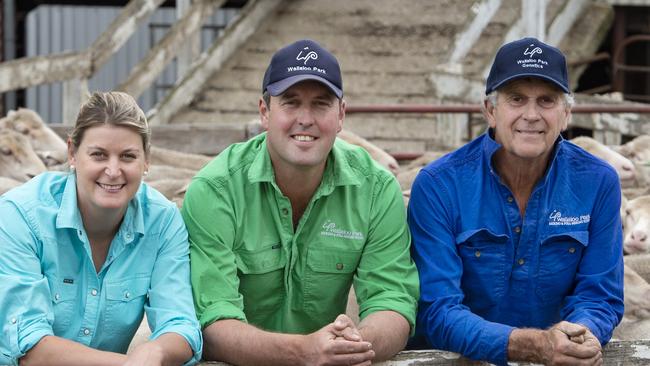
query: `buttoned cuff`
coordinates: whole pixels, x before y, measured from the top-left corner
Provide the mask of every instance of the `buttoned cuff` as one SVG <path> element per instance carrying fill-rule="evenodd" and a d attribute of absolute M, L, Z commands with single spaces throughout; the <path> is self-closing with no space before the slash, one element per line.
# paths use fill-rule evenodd
<path fill-rule="evenodd" d="M 489 334 L 483 335 L 481 342 L 481 349 L 487 361 L 499 366 L 508 366 L 508 347 L 510 335 L 515 328 L 510 326 L 498 323 L 491 323 L 484 328 Z"/>
<path fill-rule="evenodd" d="M 10 331 L 8 335 L 11 355 L 16 361 L 30 350 L 44 337 L 50 335 L 54 335 L 52 328 L 50 324 L 44 316 L 42 319 L 23 324 L 19 318 L 9 329 Z M 13 323 L 14 319 L 13 318 L 9 320 Z"/>
<path fill-rule="evenodd" d="M 417 306 L 417 302 L 414 298 L 410 302 L 404 293 L 398 292 L 388 292 L 379 297 L 369 300 L 362 304 L 359 304 L 359 317 L 361 321 L 370 314 L 380 311 L 393 311 L 398 313 L 404 317 L 408 321 L 410 328 L 410 336 L 415 335 L 415 321 Z"/>
<path fill-rule="evenodd" d="M 203 311 L 199 318 L 199 321 L 202 329 L 219 320 L 228 319 L 236 319 L 247 323 L 247 320 L 243 310 L 229 302 L 225 301 L 220 301 L 214 303 Z"/>

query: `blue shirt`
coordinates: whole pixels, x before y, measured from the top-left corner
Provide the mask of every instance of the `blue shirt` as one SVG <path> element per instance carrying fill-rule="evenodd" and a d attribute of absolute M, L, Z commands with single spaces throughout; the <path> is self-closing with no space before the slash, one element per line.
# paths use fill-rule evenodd
<path fill-rule="evenodd" d="M 45 335 L 56 335 L 99 350 L 125 353 L 145 311 L 154 339 L 165 333 L 174 332 L 184 337 L 194 351 L 193 363 L 200 359 L 202 344 L 200 329 L 193 307 L 189 275 L 189 249 L 186 230 L 178 209 L 158 192 L 143 184 L 129 204 L 122 222 L 110 246 L 107 258 L 99 273 L 95 269 L 88 240 L 77 205 L 76 179 L 74 174 L 58 173 L 44 173 L 0 197 L 0 317 L 3 335 L 0 339 L 0 364 L 14 364 Z"/>
<path fill-rule="evenodd" d="M 535 186 L 530 196 L 523 218 L 512 193 L 497 174 L 492 163 L 492 156 L 501 147 L 486 133 L 458 150 L 430 164 L 419 173 L 412 187 L 408 218 L 413 240 L 412 254 L 420 275 L 421 292 L 414 345 L 454 351 L 473 359 L 485 360 L 497 364 L 506 364 L 508 339 L 514 327 L 546 328 L 562 320 L 584 324 L 603 343 L 607 342 L 623 314 L 623 285 L 622 230 L 620 218 L 620 188 L 617 174 L 609 165 L 560 137 L 557 141 L 546 173 Z"/>

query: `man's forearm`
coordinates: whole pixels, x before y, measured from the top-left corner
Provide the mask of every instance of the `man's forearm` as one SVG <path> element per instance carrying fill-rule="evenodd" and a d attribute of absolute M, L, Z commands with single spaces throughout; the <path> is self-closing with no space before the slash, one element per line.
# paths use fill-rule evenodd
<path fill-rule="evenodd" d="M 388 359 L 392 357 L 397 353 L 404 349 L 410 332 L 410 327 L 408 321 L 399 313 L 392 311 L 379 311 L 369 315 L 360 323 L 358 327 L 364 341 L 372 343 L 376 356 L 375 360 L 379 361 Z"/>
<path fill-rule="evenodd" d="M 513 361 L 542 362 L 543 348 L 551 347 L 549 342 L 541 330 L 533 329 L 514 329 L 511 333 L 508 342 L 508 360 Z"/>
<path fill-rule="evenodd" d="M 222 361 L 235 365 L 300 365 L 304 359 L 300 342 L 301 335 L 280 334 L 263 331 L 241 321 L 232 319 L 216 321 L 203 330 L 204 344 L 204 359 Z"/>

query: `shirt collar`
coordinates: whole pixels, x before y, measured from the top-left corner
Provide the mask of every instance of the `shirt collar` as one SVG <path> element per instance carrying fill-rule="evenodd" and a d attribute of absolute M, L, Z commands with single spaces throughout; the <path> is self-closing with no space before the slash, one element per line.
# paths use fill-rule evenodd
<path fill-rule="evenodd" d="M 257 140 L 258 145 L 256 154 L 253 161 L 250 166 L 248 174 L 248 178 L 251 183 L 266 182 L 274 182 L 274 172 L 266 142 L 266 131 L 252 139 Z"/>
<path fill-rule="evenodd" d="M 71 228 L 79 230 L 83 230 L 83 223 L 78 209 L 77 200 L 76 179 L 76 175 L 73 173 L 69 173 L 67 178 L 58 213 L 56 219 L 56 228 Z"/>
<path fill-rule="evenodd" d="M 83 223 L 78 206 L 76 184 L 76 175 L 71 172 L 68 176 L 62 197 L 60 207 L 56 219 L 56 228 L 72 228 L 76 230 L 84 230 Z M 117 234 L 125 237 L 129 241 L 133 239 L 132 233 L 138 233 L 144 235 L 144 220 L 142 207 L 140 197 L 143 187 L 142 183 L 140 188 L 134 197 L 129 201 L 126 213 Z"/>
<path fill-rule="evenodd" d="M 483 154 L 490 169 L 496 176 L 496 170 L 494 169 L 492 156 L 503 146 L 494 140 L 494 128 L 488 128 L 484 134 L 484 138 L 482 144 Z M 554 169 L 554 167 L 556 164 L 556 158 L 562 149 L 563 144 L 565 140 L 560 134 L 554 144 L 553 150 L 550 157 L 551 160 L 543 179 L 545 185 L 549 176 L 549 172 Z"/>
<path fill-rule="evenodd" d="M 334 186 L 355 185 L 360 185 L 360 180 L 346 158 L 343 144 L 346 144 L 337 138 L 333 147 L 328 157 L 325 170 L 321 184 L 319 189 L 324 189 L 331 192 Z M 267 146 L 266 139 L 266 132 L 254 138 L 261 140 L 259 144 L 258 152 L 250 166 L 248 174 L 249 181 L 253 183 L 260 182 L 275 182 L 274 172 Z"/>
<path fill-rule="evenodd" d="M 333 179 L 333 185 L 336 186 L 357 185 L 361 185 L 361 180 L 357 172 L 350 164 L 350 160 L 346 155 L 346 151 L 350 145 L 341 139 L 337 137 L 331 152 L 328 157 L 327 167 L 331 167 L 329 172 Z M 326 167 L 326 174 L 328 169 Z"/>

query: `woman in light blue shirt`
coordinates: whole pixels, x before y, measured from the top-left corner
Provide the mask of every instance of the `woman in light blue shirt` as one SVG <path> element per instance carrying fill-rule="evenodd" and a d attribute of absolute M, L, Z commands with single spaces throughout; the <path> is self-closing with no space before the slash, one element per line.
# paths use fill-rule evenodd
<path fill-rule="evenodd" d="M 0 196 L 0 318 L 3 322 L 0 340 L 0 364 L 61 365 L 145 365 L 192 364 L 201 358 L 202 340 L 192 301 L 190 282 L 187 232 L 176 206 L 141 181 L 148 168 L 150 130 L 143 112 L 129 95 L 117 92 L 94 93 L 81 109 L 67 145 L 71 173 L 47 172 Z M 134 349 L 128 356 L 124 354 L 145 312 L 152 332 L 150 340 Z"/>

